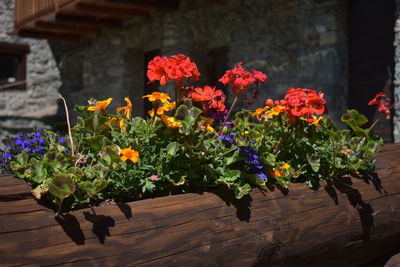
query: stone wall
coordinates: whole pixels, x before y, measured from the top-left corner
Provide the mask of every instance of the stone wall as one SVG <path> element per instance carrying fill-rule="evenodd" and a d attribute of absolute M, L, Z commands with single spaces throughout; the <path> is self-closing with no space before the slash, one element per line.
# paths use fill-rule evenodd
<path fill-rule="evenodd" d="M 325 91 L 331 114 L 337 120 L 346 107 L 346 86 L 347 82 L 346 69 L 346 2 L 342 0 L 246 0 L 193 1 L 183 0 L 178 11 L 154 11 L 150 20 L 134 19 L 125 22 L 123 29 L 103 30 L 101 36 L 86 38 L 80 45 L 85 44 L 79 49 L 62 57 L 62 69 L 63 79 L 77 77 L 83 72 L 82 87 L 65 82 L 61 90 L 71 103 L 84 104 L 88 98 L 93 97 L 100 99 L 115 97 L 114 106 L 122 103 L 123 96 L 129 95 L 133 99 L 136 115 L 143 114 L 142 97 L 144 85 L 144 52 L 158 48 L 163 56 L 178 53 L 188 54 L 198 65 L 200 71 L 204 74 L 210 50 L 221 47 L 227 47 L 228 52 L 227 68 L 232 68 L 238 61 L 243 61 L 245 68 L 254 68 L 265 72 L 269 77 L 267 85 L 263 85 L 257 102 L 249 108 L 260 106 L 267 97 L 280 98 L 289 87 L 311 88 Z M 207 75 L 202 75 L 202 80 L 207 82 Z M 75 66 L 80 66 L 78 71 Z"/>
<path fill-rule="evenodd" d="M 47 127 L 41 118 L 57 114 L 57 91 L 61 84 L 61 80 L 59 72 L 51 50 L 47 41 L 36 40 L 14 36 L 6 34 L 13 31 L 13 0 L 2 0 L 0 3 L 0 42 L 5 42 L 19 44 L 26 44 L 30 46 L 30 52 L 27 56 L 26 85 L 26 89 L 4 89 L 0 91 L 0 140 L 9 134 L 13 135 L 21 132 L 28 131 L 34 127 Z"/>
<path fill-rule="evenodd" d="M 394 84 L 394 101 L 400 104 L 400 0 L 396 0 L 397 6 L 396 16 L 395 29 L 394 28 L 395 34 L 395 38 L 394 42 L 395 50 L 395 61 Z M 394 129 L 393 133 L 395 142 L 400 142 L 400 105 L 398 104 L 394 109 L 393 125 Z"/>

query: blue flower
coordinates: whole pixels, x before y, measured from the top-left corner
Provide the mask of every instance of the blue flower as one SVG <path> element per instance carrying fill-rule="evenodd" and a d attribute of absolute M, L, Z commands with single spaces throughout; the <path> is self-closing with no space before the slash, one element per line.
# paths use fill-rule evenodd
<path fill-rule="evenodd" d="M 65 137 L 61 136 L 58 140 L 57 142 L 60 143 L 66 142 L 67 141 Z"/>
<path fill-rule="evenodd" d="M 260 179 L 265 179 L 267 178 L 266 174 L 262 171 L 263 167 L 261 163 L 257 154 L 257 153 L 252 146 L 239 146 L 240 151 L 244 154 L 246 163 L 248 164 L 249 168 L 252 173 L 256 173 Z"/>
<path fill-rule="evenodd" d="M 224 140 L 230 142 L 235 143 L 235 141 L 233 137 L 234 137 L 234 133 L 229 133 L 229 135 L 221 135 L 218 137 L 222 140 Z"/>

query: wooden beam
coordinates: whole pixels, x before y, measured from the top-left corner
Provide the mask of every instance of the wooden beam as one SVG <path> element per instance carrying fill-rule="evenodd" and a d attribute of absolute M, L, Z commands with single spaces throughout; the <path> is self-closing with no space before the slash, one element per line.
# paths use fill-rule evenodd
<path fill-rule="evenodd" d="M 22 29 L 18 31 L 18 35 L 22 37 L 34 38 L 39 39 L 44 39 L 60 41 L 71 42 L 79 42 L 80 40 L 80 35 L 71 33 L 61 33 L 48 31 L 38 30 L 30 28 L 26 28 L 28 29 Z"/>
<path fill-rule="evenodd" d="M 286 196 L 278 190 L 264 192 L 253 190 L 251 196 L 238 200 L 228 193 L 183 194 L 84 209 L 56 216 L 53 212 L 37 203 L 31 195 L 32 188 L 24 181 L 10 176 L 0 176 L 0 258 L 3 266 L 25 265 L 46 266 L 79 264 L 83 266 L 374 266 L 384 266 L 370 263 L 382 258 L 389 253 L 399 249 L 400 225 L 400 144 L 386 144 L 377 157 L 377 164 L 374 174 L 362 178 L 340 178 L 325 187 L 315 191 L 311 190 L 304 184 L 292 183 Z"/>
<path fill-rule="evenodd" d="M 141 0 L 104 0 L 105 2 L 112 3 L 128 5 L 141 8 L 158 9 L 162 8 L 175 10 L 179 9 L 179 5 L 180 1 L 178 0 L 167 0 L 169 1 L 162 0 L 164 1 L 150 0 L 145 1 Z"/>
<path fill-rule="evenodd" d="M 121 28 L 122 26 L 122 22 L 118 20 L 108 19 L 103 19 L 90 17 L 76 16 L 64 14 L 60 13 L 61 14 L 57 14 L 55 18 L 55 22 L 59 22 L 62 23 L 75 25 L 79 26 L 83 26 L 96 27 L 96 26 L 112 28 Z"/>
<path fill-rule="evenodd" d="M 48 31 L 57 32 L 63 32 L 79 34 L 89 33 L 99 35 L 101 31 L 101 27 L 92 26 L 76 25 L 65 23 L 61 23 L 50 21 L 37 21 L 35 24 L 35 28 L 36 28 Z"/>
<path fill-rule="evenodd" d="M 149 12 L 143 11 L 143 10 L 123 8 L 115 7 L 111 5 L 109 6 L 102 6 L 79 3 L 75 6 L 75 10 L 76 10 L 87 13 L 92 15 L 109 16 L 114 16 L 112 15 L 121 16 L 125 16 L 130 17 L 137 16 L 147 18 L 149 18 Z"/>

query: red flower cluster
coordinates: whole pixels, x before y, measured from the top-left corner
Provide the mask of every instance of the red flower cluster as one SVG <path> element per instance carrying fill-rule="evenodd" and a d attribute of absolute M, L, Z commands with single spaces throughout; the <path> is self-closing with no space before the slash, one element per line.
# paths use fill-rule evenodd
<path fill-rule="evenodd" d="M 321 115 L 327 111 L 325 107 L 326 101 L 322 92 L 317 93 L 315 90 L 310 89 L 294 88 L 290 88 L 287 92 L 283 100 L 275 100 L 269 99 L 264 103 L 268 106 L 279 105 L 286 107 L 286 111 L 291 122 L 294 123 L 296 122 L 298 117 L 304 117 L 309 123 L 313 123 L 315 119 L 312 115 Z"/>
<path fill-rule="evenodd" d="M 390 107 L 391 109 L 394 105 L 395 104 L 391 104 L 391 102 L 389 98 L 382 92 L 380 92 L 367 104 L 370 105 L 379 105 L 378 110 L 380 112 L 387 115 L 387 119 L 391 118 L 390 117 Z"/>
<path fill-rule="evenodd" d="M 193 92 L 192 92 L 187 96 L 198 102 L 204 102 L 206 106 L 207 109 L 214 109 L 219 112 L 221 112 L 225 111 L 225 101 L 226 97 L 225 96 L 221 90 L 216 90 L 216 88 L 215 87 L 211 87 L 206 85 L 204 89 L 200 88 L 195 88 Z"/>
<path fill-rule="evenodd" d="M 290 88 L 287 92 L 284 99 L 285 99 L 288 108 L 290 108 L 290 114 L 296 117 L 306 116 L 308 117 L 314 114 L 317 115 L 321 115 L 326 111 L 325 107 L 326 101 L 323 97 L 325 96 L 321 91 L 317 94 L 315 90 L 310 89 L 294 88 Z"/>
<path fill-rule="evenodd" d="M 229 84 L 232 85 L 232 89 L 235 94 L 244 94 L 247 90 L 251 84 L 266 83 L 267 76 L 263 73 L 259 71 L 253 70 L 250 72 L 245 71 L 242 66 L 242 61 L 235 66 L 233 70 L 228 70 L 224 75 L 219 81 L 225 85 Z"/>
<path fill-rule="evenodd" d="M 197 81 L 200 75 L 200 74 L 195 63 L 190 61 L 190 58 L 182 54 L 174 55 L 169 58 L 167 57 L 161 57 L 157 56 L 149 62 L 147 76 L 151 82 L 159 80 L 161 85 L 165 85 L 169 80 L 173 80 L 176 82 L 181 82 L 185 77 L 189 78 L 193 81 Z"/>

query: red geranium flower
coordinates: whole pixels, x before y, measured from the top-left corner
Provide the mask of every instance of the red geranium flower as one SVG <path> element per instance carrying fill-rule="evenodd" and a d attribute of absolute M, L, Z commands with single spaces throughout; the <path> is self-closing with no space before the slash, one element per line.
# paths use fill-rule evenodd
<path fill-rule="evenodd" d="M 370 105 L 379 105 L 378 110 L 380 112 L 387 115 L 387 119 L 390 119 L 390 109 L 396 104 L 392 104 L 389 98 L 382 92 L 380 92 L 367 104 Z"/>
<path fill-rule="evenodd" d="M 228 70 L 219 81 L 225 85 L 229 84 L 232 85 L 232 89 L 235 94 L 244 94 L 247 90 L 252 84 L 257 84 L 261 82 L 265 83 L 267 76 L 259 71 L 253 70 L 250 72 L 245 71 L 242 66 L 242 62 L 239 62 L 232 70 Z"/>
<path fill-rule="evenodd" d="M 174 55 L 169 58 L 156 56 L 154 59 L 149 62 L 147 75 L 151 83 L 152 81 L 159 80 L 161 85 L 165 85 L 169 80 L 173 80 L 176 82 L 181 82 L 185 77 L 190 79 L 194 81 L 198 80 L 200 74 L 195 63 L 190 61 L 190 58 L 182 54 Z"/>
<path fill-rule="evenodd" d="M 165 85 L 168 82 L 169 78 L 165 70 L 165 66 L 168 65 L 168 60 L 166 57 L 162 57 L 156 56 L 154 59 L 149 62 L 148 67 L 147 77 L 149 78 L 150 82 L 152 82 L 156 80 L 159 80 L 161 85 Z"/>
<path fill-rule="evenodd" d="M 221 90 L 216 90 L 216 88 L 215 87 L 211 87 L 206 85 L 204 89 L 200 88 L 195 88 L 193 92 L 187 96 L 198 102 L 205 102 L 207 106 L 208 109 L 215 109 L 220 112 L 223 112 L 225 109 L 225 96 Z"/>

